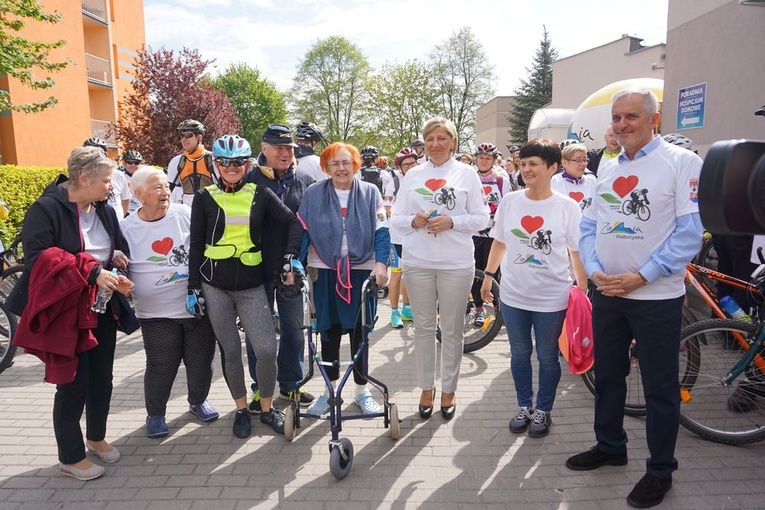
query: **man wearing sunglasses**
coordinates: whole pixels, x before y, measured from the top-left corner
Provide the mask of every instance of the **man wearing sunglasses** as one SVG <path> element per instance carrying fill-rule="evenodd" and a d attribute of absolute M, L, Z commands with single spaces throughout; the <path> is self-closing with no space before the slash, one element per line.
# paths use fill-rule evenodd
<path fill-rule="evenodd" d="M 131 183 L 132 175 L 142 166 L 143 158 L 140 152 L 136 150 L 130 149 L 125 151 L 122 157 L 123 163 L 119 168 L 124 173 L 131 196 L 127 210 L 127 214 L 131 214 L 141 207 L 140 202 L 135 197 Z"/>
<path fill-rule="evenodd" d="M 171 200 L 175 203 L 183 203 L 191 207 L 196 191 L 217 182 L 213 168 L 213 160 L 212 153 L 206 149 L 202 143 L 205 128 L 202 123 L 193 119 L 185 119 L 178 125 L 177 130 L 179 134 L 183 152 L 172 159 L 167 168 L 168 181 L 171 189 Z"/>

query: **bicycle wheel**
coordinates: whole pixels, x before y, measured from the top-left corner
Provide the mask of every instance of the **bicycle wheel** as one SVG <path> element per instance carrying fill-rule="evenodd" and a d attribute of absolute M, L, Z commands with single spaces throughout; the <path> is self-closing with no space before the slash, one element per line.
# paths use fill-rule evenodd
<path fill-rule="evenodd" d="M 476 313 L 476 308 L 472 298 L 467 303 L 463 333 L 464 337 L 464 343 L 463 352 L 468 353 L 478 350 L 486 346 L 494 339 L 501 329 L 504 323 L 502 317 L 499 302 L 499 285 L 494 279 L 492 282 L 492 293 L 494 297 L 494 303 L 484 303 L 485 320 L 483 326 L 477 326 L 474 324 Z M 476 269 L 474 279 L 482 283 L 484 278 L 483 271 Z M 436 335 L 439 342 L 441 342 L 441 331 L 438 327 Z"/>
<path fill-rule="evenodd" d="M 0 276 L 0 302 L 5 303 L 5 302 L 18 281 L 21 275 L 25 269 L 25 265 L 16 265 L 5 269 Z"/>
<path fill-rule="evenodd" d="M 630 368 L 626 379 L 627 391 L 625 406 L 625 414 L 629 416 L 645 416 L 646 409 L 636 343 L 633 339 L 629 352 Z M 689 348 L 681 339 L 680 354 L 680 380 L 685 384 L 693 376 L 697 349 L 689 352 Z M 585 385 L 592 394 L 596 396 L 595 383 L 595 371 L 592 369 L 581 375 Z M 683 328 L 698 321 L 695 315 L 689 308 L 683 305 L 682 310 L 682 326 Z"/>
<path fill-rule="evenodd" d="M 765 438 L 765 375 L 757 366 L 751 366 L 730 385 L 726 386 L 722 382 L 732 368 L 747 351 L 737 339 L 753 340 L 758 324 L 730 319 L 711 319 L 692 324 L 683 330 L 683 340 L 699 347 L 699 355 L 693 368 L 693 379 L 683 386 L 681 392 L 682 399 L 680 421 L 683 426 L 703 438 L 725 444 L 744 444 L 756 442 Z"/>
<path fill-rule="evenodd" d="M 641 204 L 637 206 L 636 211 L 636 215 L 639 219 L 643 221 L 647 221 L 650 218 L 651 214 L 650 210 L 645 204 Z"/>
<path fill-rule="evenodd" d="M 15 333 L 18 320 L 16 316 L 6 311 L 4 303 L 0 303 L 0 374 L 12 364 L 16 348 L 12 343 L 13 337 Z"/>

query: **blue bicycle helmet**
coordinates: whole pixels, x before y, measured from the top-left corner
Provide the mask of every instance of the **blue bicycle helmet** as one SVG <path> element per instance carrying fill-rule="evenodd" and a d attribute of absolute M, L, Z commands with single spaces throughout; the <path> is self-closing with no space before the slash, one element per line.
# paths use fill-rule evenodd
<path fill-rule="evenodd" d="M 252 154 L 251 148 L 247 140 L 237 135 L 224 135 L 217 139 L 216 139 L 213 145 L 213 158 L 227 158 L 231 159 L 245 157 L 249 158 Z"/>

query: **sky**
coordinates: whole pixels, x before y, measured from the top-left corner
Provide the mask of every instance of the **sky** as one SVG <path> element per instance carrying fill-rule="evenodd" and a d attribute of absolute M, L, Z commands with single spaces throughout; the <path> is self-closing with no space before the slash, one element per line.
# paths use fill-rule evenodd
<path fill-rule="evenodd" d="M 349 0 L 144 0 L 147 45 L 156 50 L 160 48 L 179 50 L 184 47 L 198 49 L 204 59 L 215 59 L 211 73 L 218 74 L 232 63 L 242 62 L 257 69 L 281 90 L 288 90 L 301 59 L 315 42 L 333 35 L 342 36 L 358 46 L 373 68 L 378 70 L 386 63 L 401 63 L 414 59 L 425 61 L 435 45 L 443 43 L 462 26 L 469 26 L 484 47 L 486 59 L 495 69 L 494 88 L 496 95 L 511 95 L 528 73 L 545 28 L 561 59 L 607 43 L 626 34 L 642 38 L 647 46 L 665 42 L 668 0 L 491 0 L 387 0 L 373 1 Z"/>

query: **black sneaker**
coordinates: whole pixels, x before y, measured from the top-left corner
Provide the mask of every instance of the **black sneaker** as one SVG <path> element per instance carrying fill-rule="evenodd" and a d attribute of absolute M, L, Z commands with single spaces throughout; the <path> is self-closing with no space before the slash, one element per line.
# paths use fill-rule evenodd
<path fill-rule="evenodd" d="M 276 433 L 280 434 L 284 434 L 284 417 L 282 413 L 276 408 L 272 408 L 267 412 L 263 412 L 260 416 L 260 421 L 265 424 L 271 426 Z"/>
<path fill-rule="evenodd" d="M 250 436 L 251 432 L 251 420 L 250 416 L 246 410 L 242 409 L 236 412 L 234 420 L 233 429 L 233 433 L 236 437 L 241 438 L 245 438 Z"/>
<path fill-rule="evenodd" d="M 627 501 L 630 506 L 637 508 L 649 508 L 658 505 L 663 499 L 666 494 L 672 487 L 672 480 L 671 475 L 668 479 L 660 478 L 650 474 L 645 474 L 627 497 Z"/>
<path fill-rule="evenodd" d="M 596 446 L 587 451 L 570 457 L 566 462 L 566 466 L 570 469 L 579 471 L 592 470 L 605 465 L 620 466 L 627 464 L 628 458 L 626 453 L 620 454 L 609 454 L 602 451 Z"/>
<path fill-rule="evenodd" d="M 549 412 L 537 410 L 532 415 L 528 430 L 530 437 L 539 438 L 547 436 L 552 422 Z"/>
<path fill-rule="evenodd" d="M 516 416 L 511 419 L 509 423 L 509 427 L 511 432 L 519 434 L 525 432 L 528 427 L 531 420 L 532 414 L 534 413 L 533 409 L 526 407 L 520 407 Z"/>
<path fill-rule="evenodd" d="M 311 394 L 306 391 L 306 390 L 302 388 L 298 391 L 299 397 L 299 404 L 309 404 L 314 401 L 315 397 Z M 296 401 L 297 399 L 294 390 L 286 391 L 280 389 L 280 398 L 284 400 L 291 401 Z"/>
<path fill-rule="evenodd" d="M 248 410 L 250 414 L 256 415 L 262 413 L 259 390 L 256 390 L 253 395 L 251 401 L 248 405 Z"/>

